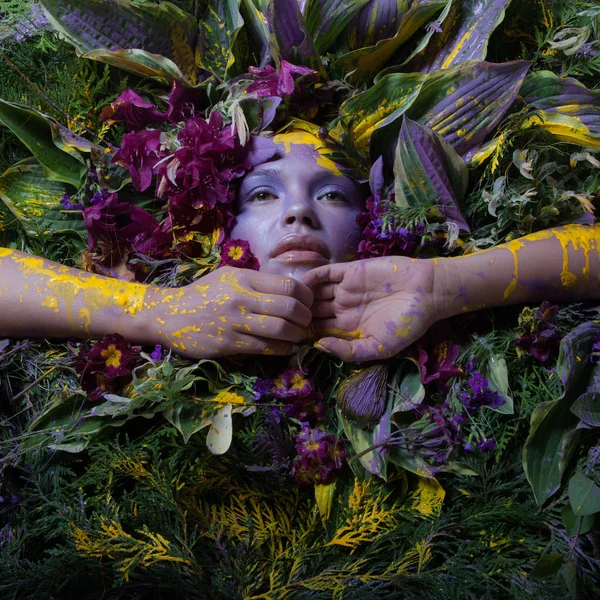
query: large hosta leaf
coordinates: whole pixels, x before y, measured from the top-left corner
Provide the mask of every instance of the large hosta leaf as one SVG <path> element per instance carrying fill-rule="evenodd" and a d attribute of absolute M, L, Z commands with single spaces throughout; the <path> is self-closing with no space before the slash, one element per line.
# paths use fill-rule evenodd
<path fill-rule="evenodd" d="M 21 223 L 30 236 L 45 233 L 44 220 L 48 213 L 60 205 L 60 201 L 64 194 L 73 193 L 74 189 L 66 184 L 48 179 L 36 159 L 32 157 L 16 164 L 3 173 L 0 177 L 0 197 L 4 203 Z M 81 218 L 74 217 L 74 221 L 82 222 Z"/>
<path fill-rule="evenodd" d="M 383 127 L 397 120 L 411 105 L 416 99 L 427 76 L 422 74 L 414 73 L 412 74 L 392 74 L 384 77 L 368 90 L 345 101 L 340 108 L 340 118 L 330 131 L 330 135 L 338 141 L 342 142 L 346 128 L 350 123 L 354 142 L 357 148 L 363 155 L 367 156 L 372 134 L 378 128 Z"/>
<path fill-rule="evenodd" d="M 358 13 L 349 24 L 347 37 L 349 46 L 351 50 L 375 45 L 378 41 L 391 38 L 396 34 L 403 16 L 408 12 L 410 5 L 410 0 L 370 0 Z"/>
<path fill-rule="evenodd" d="M 323 54 L 333 45 L 357 12 L 369 2 L 369 0 L 308 0 L 304 13 L 307 28 L 313 38 L 317 52 Z"/>
<path fill-rule="evenodd" d="M 528 61 L 519 61 L 497 64 L 480 61 L 469 61 L 451 69 L 431 73 L 420 91 L 418 101 L 413 104 L 407 113 L 409 117 L 423 123 L 444 137 L 466 161 L 500 122 L 516 98 L 530 65 Z"/>
<path fill-rule="evenodd" d="M 527 103 L 539 110 L 524 123 L 524 127 L 539 127 L 552 134 L 560 140 L 600 150 L 600 91 L 590 90 L 573 78 L 561 78 L 548 71 L 541 71 L 527 76 L 522 86 L 521 93 Z"/>
<path fill-rule="evenodd" d="M 105 58 L 101 51 L 106 51 L 114 64 L 118 61 L 120 51 L 141 49 L 142 53 L 125 55 L 122 64 L 117 64 L 122 68 L 143 74 L 148 67 L 143 62 L 148 62 L 147 54 L 155 56 L 155 64 L 160 65 L 159 57 L 163 57 L 168 68 L 162 76 L 170 79 L 174 70 L 167 61 L 172 62 L 188 84 L 195 85 L 198 81 L 194 53 L 198 34 L 196 19 L 169 2 L 163 2 L 159 4 L 132 2 L 125 0 L 43 0 L 42 4 L 53 27 L 73 45 L 78 53 L 100 61 Z M 142 67 L 135 66 L 142 61 Z"/>
<path fill-rule="evenodd" d="M 395 200 L 398 205 L 408 207 L 436 208 L 445 220 L 456 223 L 462 230 L 469 231 L 468 226 L 458 207 L 465 195 L 468 183 L 468 173 L 467 166 L 454 149 L 437 134 L 427 127 L 409 119 L 405 115 L 399 135 L 394 164 L 395 190 Z"/>
<path fill-rule="evenodd" d="M 411 60 L 405 68 L 411 70 L 429 73 L 436 70 L 448 68 L 472 59 L 483 60 L 486 56 L 489 39 L 495 28 L 503 21 L 506 7 L 510 4 L 510 0 L 464 0 L 457 2 L 453 2 L 448 16 L 441 25 L 442 31 L 431 39 L 424 50 Z"/>
<path fill-rule="evenodd" d="M 230 75 L 235 75 L 246 71 L 250 55 L 250 50 L 247 37 L 236 44 L 237 39 L 244 22 L 239 10 L 239 0 L 211 0 L 200 23 L 200 33 L 196 55 L 198 64 L 203 68 L 214 73 L 221 78 L 225 78 Z"/>
<path fill-rule="evenodd" d="M 391 38 L 378 41 L 375 45 L 355 50 L 340 57 L 334 65 L 334 71 L 341 73 L 351 73 L 350 78 L 354 84 L 371 81 L 377 73 L 381 70 L 402 44 L 409 40 L 413 35 L 417 31 L 434 16 L 445 8 L 449 0 L 415 0 L 407 12 L 403 15 L 395 35 Z"/>
<path fill-rule="evenodd" d="M 294 64 L 307 66 L 317 71 L 325 78 L 326 74 L 311 35 L 301 13 L 299 5 L 297 0 L 271 0 L 267 10 L 267 20 L 271 36 L 271 46 L 274 57 L 277 61 L 283 59 Z"/>
<path fill-rule="evenodd" d="M 41 165 L 45 176 L 50 180 L 66 183 L 78 188 L 86 172 L 85 159 L 81 156 L 80 151 L 69 139 L 67 135 L 63 136 L 63 129 L 53 119 L 28 107 L 0 100 L 0 121 L 4 123 L 34 155 Z M 57 148 L 57 143 L 62 146 L 65 150 Z"/>
<path fill-rule="evenodd" d="M 590 364 L 588 359 L 594 337 L 600 329 L 600 323 L 588 322 L 577 327 L 562 340 L 556 370 L 564 388 L 564 393 L 559 399 L 542 403 L 536 407 L 531 418 L 531 430 L 524 447 L 523 456 L 524 471 L 533 490 L 537 503 L 541 505 L 560 488 L 562 478 L 577 444 L 579 419 L 571 411 L 572 402 L 585 392 L 588 381 L 600 372 L 599 366 L 595 366 L 586 376 L 586 370 Z"/>

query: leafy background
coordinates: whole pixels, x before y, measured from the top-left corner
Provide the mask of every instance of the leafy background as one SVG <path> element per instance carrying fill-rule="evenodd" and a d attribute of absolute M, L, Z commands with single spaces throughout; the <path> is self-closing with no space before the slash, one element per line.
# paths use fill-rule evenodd
<path fill-rule="evenodd" d="M 586 506 L 600 481 L 599 459 L 591 454 L 597 446 L 597 403 L 581 394 L 597 369 L 589 358 L 595 329 L 588 324 L 598 315 L 594 306 L 562 306 L 556 323 L 566 337 L 558 354 L 545 364 L 516 349 L 516 333 L 532 315 L 514 308 L 471 316 L 467 326 L 480 333 L 468 352 L 484 361 L 499 354 L 506 360 L 515 414 L 483 413 L 480 426 L 495 432 L 496 452 L 465 454 L 460 462 L 478 476 L 449 473 L 430 481 L 398 468 L 386 482 L 348 472 L 324 527 L 311 492 L 291 485 L 276 466 L 278 455 L 275 439 L 264 440 L 265 414 L 239 422 L 240 431 L 228 453 L 217 458 L 206 451 L 205 434 L 194 435 L 186 443 L 177 429 L 164 421 L 137 419 L 122 431 L 103 432 L 82 455 L 28 447 L 26 429 L 57 399 L 80 395 L 69 345 L 28 340 L 2 343 L 0 525 L 0 589 L 7 598 L 161 598 L 178 594 L 191 598 L 566 598 L 593 598 L 600 592 L 596 506 Z M 585 194 L 598 189 L 598 169 L 573 146 L 562 145 L 541 130 L 535 137 L 522 132 L 518 111 L 500 126 L 501 137 L 464 200 L 463 209 L 474 229 L 470 242 L 480 249 L 545 227 L 571 221 L 580 208 L 578 200 L 553 190 Z M 125 130 L 101 125 L 99 112 L 127 87 L 155 93 L 146 79 L 75 55 L 71 46 L 38 25 L 22 33 L 33 20 L 29 2 L 1 2 L 0 98 L 35 108 L 68 126 L 72 131 L 117 145 Z M 564 52 L 562 29 L 582 26 L 581 14 L 591 3 L 514 1 L 488 43 L 488 61 L 531 60 L 533 68 L 576 77 L 590 89 L 597 87 L 600 57 Z M 72 264 L 84 245 L 80 234 L 35 236 L 3 207 L 3 244 Z M 25 146 L 5 128 L 0 128 L 0 172 L 31 155 Z M 341 375 L 334 362 L 327 360 L 313 373 L 322 391 Z M 569 448 L 572 460 L 543 471 L 538 466 Z M 179 1 L 174 3 L 189 14 L 202 15 L 205 3 Z M 539 201 L 522 200 L 532 188 L 533 176 Z M 583 357 L 584 370 L 573 371 L 575 357 Z M 592 428 L 572 433 L 580 419 Z M 449 325 L 459 331 L 466 323 L 459 321 Z"/>

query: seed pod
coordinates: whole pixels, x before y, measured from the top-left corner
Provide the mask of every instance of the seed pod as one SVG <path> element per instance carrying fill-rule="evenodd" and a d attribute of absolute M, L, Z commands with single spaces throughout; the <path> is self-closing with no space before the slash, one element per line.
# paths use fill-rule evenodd
<path fill-rule="evenodd" d="M 376 423 L 380 420 L 385 410 L 386 398 L 386 389 L 388 370 L 386 364 L 377 364 L 361 369 L 343 381 L 338 390 L 336 397 L 337 405 L 346 417 L 354 420 L 361 425 Z"/>

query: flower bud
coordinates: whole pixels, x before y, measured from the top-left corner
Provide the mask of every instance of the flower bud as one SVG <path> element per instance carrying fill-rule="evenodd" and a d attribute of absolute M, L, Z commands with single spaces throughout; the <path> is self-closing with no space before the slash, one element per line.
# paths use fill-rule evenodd
<path fill-rule="evenodd" d="M 361 369 L 342 382 L 336 396 L 337 405 L 346 417 L 354 420 L 361 425 L 366 425 L 378 422 L 385 411 L 386 397 L 386 388 L 388 372 L 386 364 L 376 364 L 369 367 Z"/>

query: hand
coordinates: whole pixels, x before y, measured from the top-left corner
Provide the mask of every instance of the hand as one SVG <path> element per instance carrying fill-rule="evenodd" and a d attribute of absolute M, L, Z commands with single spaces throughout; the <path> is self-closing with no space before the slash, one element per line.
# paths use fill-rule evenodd
<path fill-rule="evenodd" d="M 294 352 L 297 344 L 306 337 L 306 329 L 312 318 L 310 309 L 313 299 L 312 292 L 302 283 L 286 277 L 257 271 L 225 267 L 210 273 L 197 282 L 181 288 L 169 289 L 154 289 L 148 303 L 150 308 L 145 317 L 147 325 L 151 328 L 152 343 L 159 342 L 185 356 L 196 358 L 202 358 L 241 354 L 267 354 L 286 355 Z"/>
<path fill-rule="evenodd" d="M 315 299 L 312 309 L 313 318 L 312 325 L 318 340 L 314 345 L 347 361 L 363 361 L 386 358 L 394 355 L 421 337 L 437 319 L 433 292 L 434 266 L 430 260 L 395 257 L 382 257 L 352 262 L 328 265 L 309 271 L 301 280 L 313 291 Z"/>

